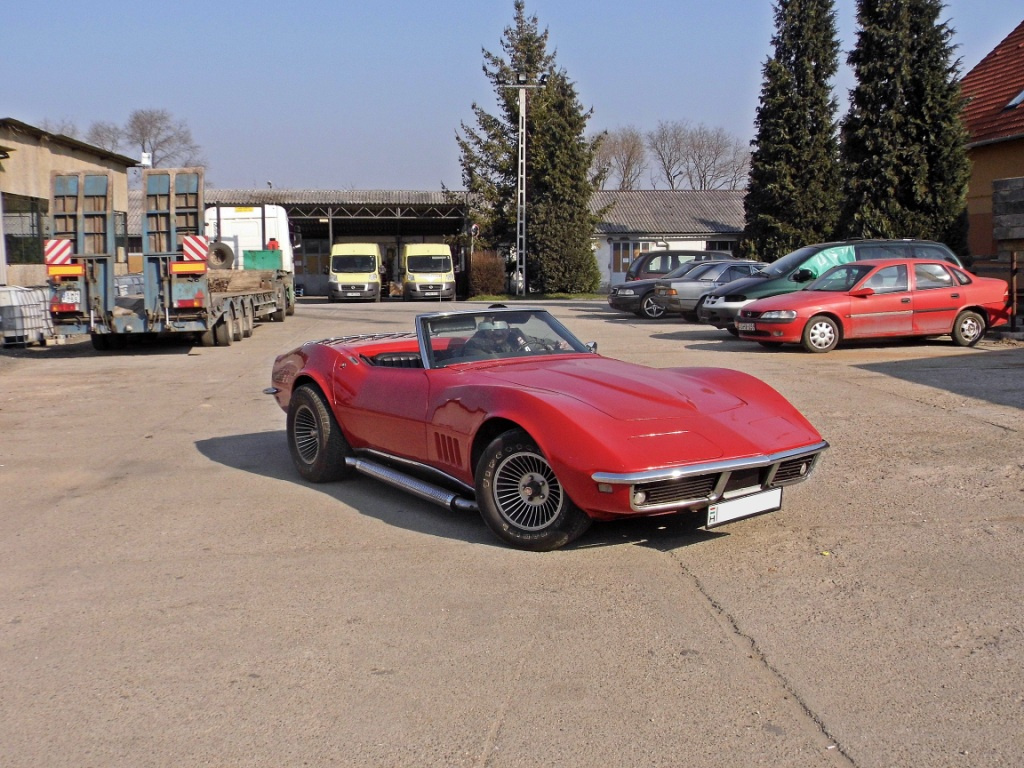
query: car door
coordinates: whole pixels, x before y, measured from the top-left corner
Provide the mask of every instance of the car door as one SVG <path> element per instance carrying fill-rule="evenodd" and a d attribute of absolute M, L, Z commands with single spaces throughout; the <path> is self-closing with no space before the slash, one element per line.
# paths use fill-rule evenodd
<path fill-rule="evenodd" d="M 349 377 L 341 370 L 336 377 L 336 391 L 346 403 L 343 407 L 342 417 L 346 427 L 356 439 L 375 449 L 399 456 L 422 460 L 425 455 L 426 413 L 429 388 L 428 371 L 421 368 L 407 368 L 376 366 L 366 364 L 365 375 L 354 392 L 349 384 Z M 342 394 L 341 389 L 350 390 Z"/>
<path fill-rule="evenodd" d="M 871 288 L 875 293 L 870 296 L 851 296 L 849 318 L 844 324 L 844 335 L 848 338 L 863 338 L 906 335 L 913 334 L 913 297 L 909 287 L 907 266 L 903 263 L 878 269 L 867 276 L 856 288 Z"/>
<path fill-rule="evenodd" d="M 947 269 L 940 264 L 930 263 L 920 263 L 913 266 L 913 333 L 925 335 L 949 333 L 961 305 L 963 288 Z"/>

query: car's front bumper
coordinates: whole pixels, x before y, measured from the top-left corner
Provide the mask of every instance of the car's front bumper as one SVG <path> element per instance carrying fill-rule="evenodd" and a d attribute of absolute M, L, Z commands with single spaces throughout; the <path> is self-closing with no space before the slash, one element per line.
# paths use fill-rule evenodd
<path fill-rule="evenodd" d="M 736 319 L 741 309 L 752 301 L 734 302 L 726 302 L 718 297 L 708 296 L 697 308 L 698 320 L 702 323 L 709 324 L 721 329 L 734 328 Z"/>
<path fill-rule="evenodd" d="M 617 310 L 635 313 L 640 310 L 640 296 L 636 295 L 628 295 L 624 296 L 614 295 L 609 295 L 608 300 L 609 306 Z"/>
<path fill-rule="evenodd" d="M 801 482 L 810 477 L 828 443 L 821 441 L 815 444 L 775 454 L 711 462 L 703 464 L 624 474 L 597 472 L 590 477 L 602 492 L 628 491 L 629 513 L 645 515 L 704 508 L 716 503 L 742 498 Z"/>

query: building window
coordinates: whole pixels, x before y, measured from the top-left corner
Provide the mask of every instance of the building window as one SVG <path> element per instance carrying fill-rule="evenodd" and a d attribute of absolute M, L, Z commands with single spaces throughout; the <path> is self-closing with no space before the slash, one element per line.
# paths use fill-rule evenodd
<path fill-rule="evenodd" d="M 8 264 L 43 264 L 43 218 L 48 209 L 47 200 L 4 193 L 3 198 L 3 224 L 2 231 L 4 236 Z"/>
<path fill-rule="evenodd" d="M 734 241 L 717 241 L 709 240 L 706 244 L 706 250 L 717 251 L 724 251 L 735 252 L 736 242 Z"/>
<path fill-rule="evenodd" d="M 616 241 L 611 244 L 612 258 L 612 272 L 626 272 L 630 264 L 643 253 L 650 250 L 650 242 L 642 242 Z"/>

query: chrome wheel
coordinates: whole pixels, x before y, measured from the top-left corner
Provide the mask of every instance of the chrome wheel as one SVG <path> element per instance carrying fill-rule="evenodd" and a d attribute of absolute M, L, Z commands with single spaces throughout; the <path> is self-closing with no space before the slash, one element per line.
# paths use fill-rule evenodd
<path fill-rule="evenodd" d="M 315 462 L 321 448 L 320 426 L 317 416 L 309 406 L 303 405 L 296 409 L 294 420 L 293 437 L 296 450 L 303 461 L 309 464 Z"/>
<path fill-rule="evenodd" d="M 654 301 L 653 292 L 650 292 L 641 299 L 641 312 L 643 316 L 649 319 L 657 319 L 661 317 L 665 314 L 665 309 L 659 305 Z"/>
<path fill-rule="evenodd" d="M 536 531 L 544 529 L 556 519 L 561 509 L 563 496 L 562 489 L 550 466 L 543 457 L 531 452 L 522 452 L 510 455 L 499 464 L 495 471 L 493 488 L 494 500 L 500 514 L 512 524 L 525 531 Z"/>

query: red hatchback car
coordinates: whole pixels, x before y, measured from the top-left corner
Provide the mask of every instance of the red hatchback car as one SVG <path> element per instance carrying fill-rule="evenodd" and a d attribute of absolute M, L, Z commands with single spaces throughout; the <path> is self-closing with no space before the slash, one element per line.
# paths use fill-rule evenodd
<path fill-rule="evenodd" d="M 975 276 L 950 263 L 917 259 L 888 259 L 853 262 L 832 268 L 802 290 L 755 301 L 742 308 L 736 322 L 739 338 L 757 341 L 763 346 L 774 347 L 787 343 L 800 344 L 809 352 L 828 352 L 843 340 L 948 335 L 960 346 L 972 346 L 980 340 L 987 329 L 1007 323 L 1009 318 L 1009 290 L 1006 281 Z"/>

